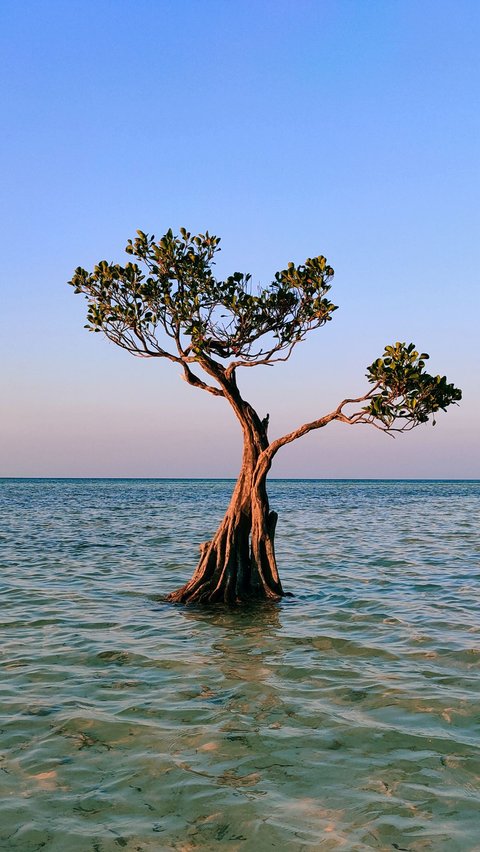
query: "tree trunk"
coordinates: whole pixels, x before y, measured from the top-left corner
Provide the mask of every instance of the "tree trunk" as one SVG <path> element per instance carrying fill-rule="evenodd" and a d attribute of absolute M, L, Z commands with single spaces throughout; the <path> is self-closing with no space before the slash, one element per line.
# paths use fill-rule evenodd
<path fill-rule="evenodd" d="M 274 539 L 277 514 L 270 511 L 266 489 L 266 472 L 259 482 L 255 480 L 255 468 L 260 452 L 268 445 L 265 426 L 262 433 L 257 430 L 254 436 L 250 428 L 246 429 L 242 467 L 227 511 L 212 540 L 204 543 L 200 546 L 201 555 L 196 569 L 191 579 L 181 588 L 167 596 L 168 601 L 182 603 L 222 603 L 233 604 L 255 600 L 278 600 L 283 594 L 275 560 Z"/>
<path fill-rule="evenodd" d="M 269 445 L 267 434 L 268 415 L 263 421 L 249 403 L 242 399 L 237 387 L 234 372 L 229 375 L 207 358 L 203 358 L 202 365 L 206 372 L 213 376 L 222 388 L 222 394 L 231 405 L 241 425 L 244 438 L 242 466 L 228 509 L 212 540 L 200 545 L 200 559 L 192 578 L 182 587 L 166 596 L 168 601 L 182 603 L 213 603 L 220 602 L 232 604 L 253 600 L 278 600 L 283 594 L 275 560 L 274 539 L 277 514 L 270 511 L 266 489 L 266 478 L 272 460 L 265 460 L 265 451 Z M 261 455 L 264 460 L 260 472 L 257 463 Z"/>

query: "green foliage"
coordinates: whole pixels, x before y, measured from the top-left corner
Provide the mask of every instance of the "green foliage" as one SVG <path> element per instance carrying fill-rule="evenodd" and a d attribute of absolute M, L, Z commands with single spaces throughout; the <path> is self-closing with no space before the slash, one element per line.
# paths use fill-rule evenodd
<path fill-rule="evenodd" d="M 362 410 L 373 420 L 377 420 L 388 430 L 406 431 L 420 424 L 428 421 L 430 415 L 441 409 L 445 411 L 448 405 L 458 402 L 462 396 L 461 391 L 448 382 L 445 376 L 433 376 L 425 371 L 425 361 L 429 358 L 428 354 L 418 352 L 414 345 L 397 342 L 394 346 L 386 346 L 383 357 L 376 360 L 368 368 L 367 377 L 380 391 L 370 397 L 368 405 Z"/>
<path fill-rule="evenodd" d="M 112 340 L 135 354 L 199 359 L 205 356 L 224 359 L 236 358 L 249 363 L 267 360 L 291 348 L 310 330 L 330 321 L 335 306 L 326 298 L 333 272 L 323 256 L 308 259 L 303 265 L 288 264 L 287 268 L 276 274 L 271 285 L 253 292 L 250 275 L 236 272 L 223 281 L 217 281 L 212 272 L 215 255 L 219 250 L 220 239 L 207 233 L 193 236 L 182 228 L 178 237 L 170 230 L 159 240 L 139 230 L 134 240 L 129 240 L 125 251 L 136 260 L 123 266 L 100 261 L 91 273 L 77 267 L 70 283 L 77 293 L 85 294 L 88 303 L 87 328 L 93 331 L 102 331 Z M 171 356 L 165 350 L 164 335 L 175 341 L 175 355 Z"/>
<path fill-rule="evenodd" d="M 125 247 L 132 260 L 124 266 L 101 260 L 91 273 L 78 267 L 69 283 L 87 299 L 87 329 L 96 332 L 103 331 L 109 339 L 136 355 L 164 357 L 182 364 L 187 382 L 221 395 L 221 389 L 207 385 L 192 373 L 189 365 L 197 360 L 210 375 L 229 381 L 236 367 L 286 360 L 294 347 L 310 330 L 320 327 L 330 320 L 336 308 L 327 297 L 334 272 L 323 256 L 307 259 L 303 265 L 288 264 L 267 287 L 253 288 L 250 274 L 235 272 L 224 280 L 217 280 L 212 272 L 221 239 L 208 233 L 193 235 L 181 227 L 179 236 L 170 230 L 159 240 L 141 231 Z M 443 376 L 433 376 L 425 371 L 426 354 L 418 352 L 413 345 L 397 342 L 368 368 L 367 377 L 374 387 L 366 396 L 346 402 L 366 401 L 365 408 L 347 417 L 340 409 L 334 416 L 350 423 L 371 423 L 387 431 L 406 431 L 428 420 L 430 416 L 461 399 L 461 392 Z"/>

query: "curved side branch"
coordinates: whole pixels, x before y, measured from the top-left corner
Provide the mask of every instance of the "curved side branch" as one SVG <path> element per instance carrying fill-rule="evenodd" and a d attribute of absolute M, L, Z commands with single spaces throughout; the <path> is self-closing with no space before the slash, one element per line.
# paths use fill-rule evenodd
<path fill-rule="evenodd" d="M 182 377 L 188 384 L 205 390 L 214 395 L 224 397 L 225 395 L 223 391 L 219 388 L 214 387 L 209 385 L 195 375 L 187 365 L 188 364 L 183 363 L 184 374 Z"/>
<path fill-rule="evenodd" d="M 366 394 L 356 398 L 346 398 L 332 411 L 322 417 L 304 424 L 291 432 L 271 442 L 267 448 L 263 451 L 258 460 L 255 473 L 255 479 L 257 482 L 265 476 L 270 468 L 274 457 L 280 448 L 287 444 L 292 442 L 314 430 L 321 428 L 334 420 L 351 424 L 358 422 L 367 422 L 367 420 L 359 419 L 365 412 L 358 412 L 350 417 L 343 413 L 343 409 L 346 405 L 365 401 L 371 398 L 378 387 L 378 383 Z M 377 424 L 373 423 L 378 428 Z"/>

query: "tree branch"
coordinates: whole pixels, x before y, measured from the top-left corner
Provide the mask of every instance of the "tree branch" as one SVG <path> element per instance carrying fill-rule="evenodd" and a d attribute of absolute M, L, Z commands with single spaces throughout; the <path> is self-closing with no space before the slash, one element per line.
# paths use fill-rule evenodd
<path fill-rule="evenodd" d="M 348 404 L 359 403 L 367 400 L 371 398 L 375 391 L 379 386 L 379 382 L 366 394 L 356 398 L 346 398 L 332 411 L 322 417 L 304 424 L 298 428 L 270 443 L 258 459 L 255 475 L 256 482 L 268 472 L 274 457 L 281 447 L 296 440 L 312 431 L 323 427 L 334 420 L 348 423 L 351 425 L 355 422 L 360 422 L 350 418 L 343 413 L 343 408 Z M 372 422 L 377 428 L 381 428 L 377 424 Z M 364 419 L 362 422 L 368 422 Z"/>
<path fill-rule="evenodd" d="M 224 397 L 225 395 L 223 391 L 219 388 L 211 386 L 204 382 L 193 373 L 190 369 L 186 363 L 183 363 L 184 374 L 182 377 L 187 383 L 191 385 L 205 390 L 214 395 Z"/>
<path fill-rule="evenodd" d="M 295 346 L 301 340 L 295 340 L 286 347 L 285 346 L 273 348 L 265 357 L 258 360 L 251 361 L 239 360 L 230 363 L 226 369 L 226 374 L 229 378 L 238 367 L 252 367 L 262 365 L 271 366 L 278 362 L 284 362 L 289 359 Z M 288 348 L 287 354 L 284 356 L 273 357 L 275 352 L 284 350 Z"/>

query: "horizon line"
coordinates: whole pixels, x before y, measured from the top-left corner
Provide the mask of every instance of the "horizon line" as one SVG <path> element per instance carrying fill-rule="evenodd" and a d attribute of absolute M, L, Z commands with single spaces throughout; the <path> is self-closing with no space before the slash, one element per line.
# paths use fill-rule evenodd
<path fill-rule="evenodd" d="M 82 481 L 92 480 L 99 481 L 207 481 L 237 481 L 237 476 L 220 476 L 216 477 L 200 476 L 127 476 L 116 475 L 112 476 L 71 476 L 67 475 L 61 476 L 20 476 L 9 475 L 0 477 L 0 481 L 22 480 L 57 481 L 67 480 Z M 339 482 L 344 481 L 401 482 L 480 482 L 480 477 L 469 478 L 465 477 L 301 477 L 269 477 L 267 481 L 309 481 L 314 482 L 333 481 Z"/>

